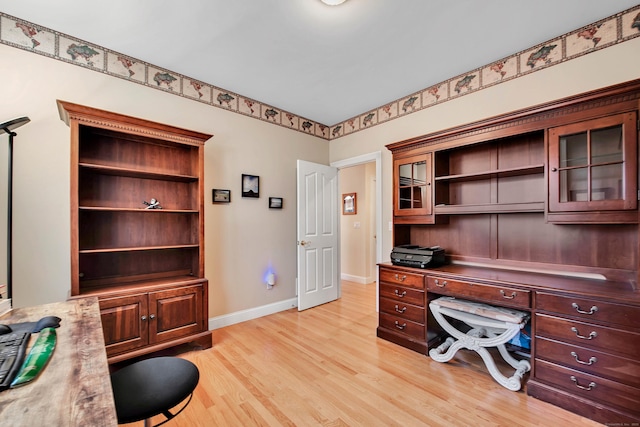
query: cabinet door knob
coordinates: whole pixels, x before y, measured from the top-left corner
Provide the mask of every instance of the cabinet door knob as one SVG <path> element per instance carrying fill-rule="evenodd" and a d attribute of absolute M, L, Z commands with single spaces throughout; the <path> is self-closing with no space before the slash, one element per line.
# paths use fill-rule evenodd
<path fill-rule="evenodd" d="M 155 314 L 152 314 L 148 317 L 151 319 L 155 319 L 156 315 L 155 317 Z"/>
<path fill-rule="evenodd" d="M 147 316 L 145 315 L 144 314 L 141 318 L 142 321 L 146 321 L 147 320 Z"/>
<path fill-rule="evenodd" d="M 554 168 L 551 169 L 552 172 L 557 172 L 558 170 L 558 169 L 554 167 Z"/>

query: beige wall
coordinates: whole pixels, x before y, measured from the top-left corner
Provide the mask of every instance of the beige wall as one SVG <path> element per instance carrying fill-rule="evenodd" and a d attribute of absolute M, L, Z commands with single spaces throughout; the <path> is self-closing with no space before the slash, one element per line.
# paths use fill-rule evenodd
<path fill-rule="evenodd" d="M 328 165 L 328 141 L 177 96 L 0 44 L 0 56 L 4 65 L 0 68 L 0 79 L 3 83 L 0 121 L 28 115 L 32 122 L 17 130 L 15 143 L 14 186 L 14 307 L 65 300 L 70 288 L 70 248 L 69 129 L 59 118 L 55 99 L 64 100 L 215 135 L 205 146 L 205 274 L 210 280 L 210 317 L 295 298 L 296 256 L 296 183 L 296 158 Z M 241 173 L 259 175 L 261 197 L 257 199 L 241 199 L 240 194 Z M 228 205 L 211 205 L 211 188 L 231 189 L 233 201 Z M 263 280 L 264 272 L 270 265 L 277 273 L 277 285 L 268 291 Z M 284 209 L 268 210 L 268 196 L 284 197 Z M 6 180 L 6 173 L 0 173 L 0 179 Z"/>
<path fill-rule="evenodd" d="M 383 260 L 389 260 L 389 255 L 392 248 L 392 234 L 387 225 L 392 219 L 392 156 L 385 146 L 387 144 L 527 107 L 626 81 L 640 78 L 640 37 L 527 75 L 516 79 L 493 86 L 388 122 L 369 129 L 357 132 L 331 141 L 330 156 L 332 163 L 380 150 L 382 154 L 382 231 Z"/>
<path fill-rule="evenodd" d="M 357 213 L 353 215 L 340 215 L 340 231 L 341 275 L 342 279 L 363 283 L 368 283 L 375 280 L 375 272 L 373 268 L 375 261 L 375 255 L 371 250 L 375 251 L 375 246 L 371 248 L 371 240 L 375 223 L 375 206 L 371 206 L 375 199 L 375 193 L 372 189 L 371 182 L 375 177 L 375 163 L 372 162 L 339 170 L 340 188 L 339 194 L 352 193 L 357 193 Z"/>

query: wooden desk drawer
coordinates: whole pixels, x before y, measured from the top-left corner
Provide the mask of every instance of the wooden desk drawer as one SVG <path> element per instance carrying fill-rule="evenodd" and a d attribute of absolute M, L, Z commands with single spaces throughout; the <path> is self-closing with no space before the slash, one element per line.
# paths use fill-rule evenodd
<path fill-rule="evenodd" d="M 539 380 L 551 384 L 568 392 L 578 397 L 584 398 L 599 403 L 608 403 L 636 414 L 640 414 L 640 389 L 622 384 L 616 382 L 544 361 L 535 360 L 535 377 Z"/>
<path fill-rule="evenodd" d="M 380 298 L 379 303 L 379 307 L 380 311 L 394 315 L 417 323 L 424 324 L 426 320 L 424 307 L 422 307 L 406 303 L 406 301 L 400 301 L 384 298 Z"/>
<path fill-rule="evenodd" d="M 400 285 L 405 287 L 409 287 L 424 290 L 424 275 L 405 272 L 381 268 L 380 271 L 380 282 L 385 282 Z"/>
<path fill-rule="evenodd" d="M 425 307 L 425 292 L 419 290 L 408 288 L 401 286 L 392 285 L 385 283 L 380 283 L 380 297 L 385 297 L 400 302 L 404 302 L 422 307 Z"/>
<path fill-rule="evenodd" d="M 536 341 L 536 358 L 560 364 L 564 366 L 610 379 L 621 383 L 640 388 L 640 361 L 619 357 L 591 349 L 585 348 L 539 337 Z"/>
<path fill-rule="evenodd" d="M 593 321 L 608 323 L 613 323 L 634 328 L 639 328 L 638 320 L 640 317 L 640 307 L 635 307 L 583 298 L 570 296 L 561 296 L 540 292 L 536 292 L 536 309 L 555 313 L 568 315 Z"/>
<path fill-rule="evenodd" d="M 427 287 L 428 291 L 441 294 L 451 295 L 457 297 L 483 301 L 500 305 L 529 309 L 531 305 L 530 291 L 506 287 L 454 280 L 436 276 L 429 276 L 427 279 Z"/>
<path fill-rule="evenodd" d="M 544 314 L 536 313 L 535 320 L 535 333 L 536 337 L 548 338 L 577 345 L 583 347 L 596 349 L 611 354 L 618 354 L 637 359 L 640 358 L 640 334 L 613 328 L 596 325 L 569 319 L 552 316 Z"/>
<path fill-rule="evenodd" d="M 379 325 L 384 328 L 408 335 L 422 341 L 426 340 L 426 329 L 424 324 L 420 324 L 400 317 L 381 312 L 379 314 Z"/>

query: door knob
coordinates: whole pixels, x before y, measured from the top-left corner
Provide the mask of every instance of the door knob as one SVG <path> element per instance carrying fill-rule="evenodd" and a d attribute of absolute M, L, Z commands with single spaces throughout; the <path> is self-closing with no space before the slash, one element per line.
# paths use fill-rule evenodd
<path fill-rule="evenodd" d="M 305 246 L 309 244 L 311 244 L 311 242 L 310 241 L 306 241 L 302 240 L 303 241 L 299 241 L 299 243 L 301 246 Z"/>

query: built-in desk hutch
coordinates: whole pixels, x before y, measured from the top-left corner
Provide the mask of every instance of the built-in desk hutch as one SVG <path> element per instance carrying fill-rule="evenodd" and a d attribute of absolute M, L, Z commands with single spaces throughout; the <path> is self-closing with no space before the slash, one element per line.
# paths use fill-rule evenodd
<path fill-rule="evenodd" d="M 388 145 L 393 155 L 394 175 L 394 246 L 409 244 L 424 246 L 440 245 L 447 251 L 447 265 L 426 269 L 380 264 L 379 337 L 422 353 L 441 341 L 443 335 L 429 313 L 428 302 L 443 294 L 531 312 L 531 371 L 525 385 L 525 393 L 603 423 L 640 421 L 640 293 L 638 289 L 639 238 L 638 217 L 638 151 L 640 80 L 638 80 Z"/>
<path fill-rule="evenodd" d="M 108 361 L 112 363 L 187 342 L 195 342 L 204 347 L 211 347 L 211 333 L 208 329 L 208 282 L 204 275 L 204 185 L 203 181 L 204 143 L 212 136 L 66 102 L 58 101 L 60 117 L 71 129 L 71 297 L 98 296 Z"/>

